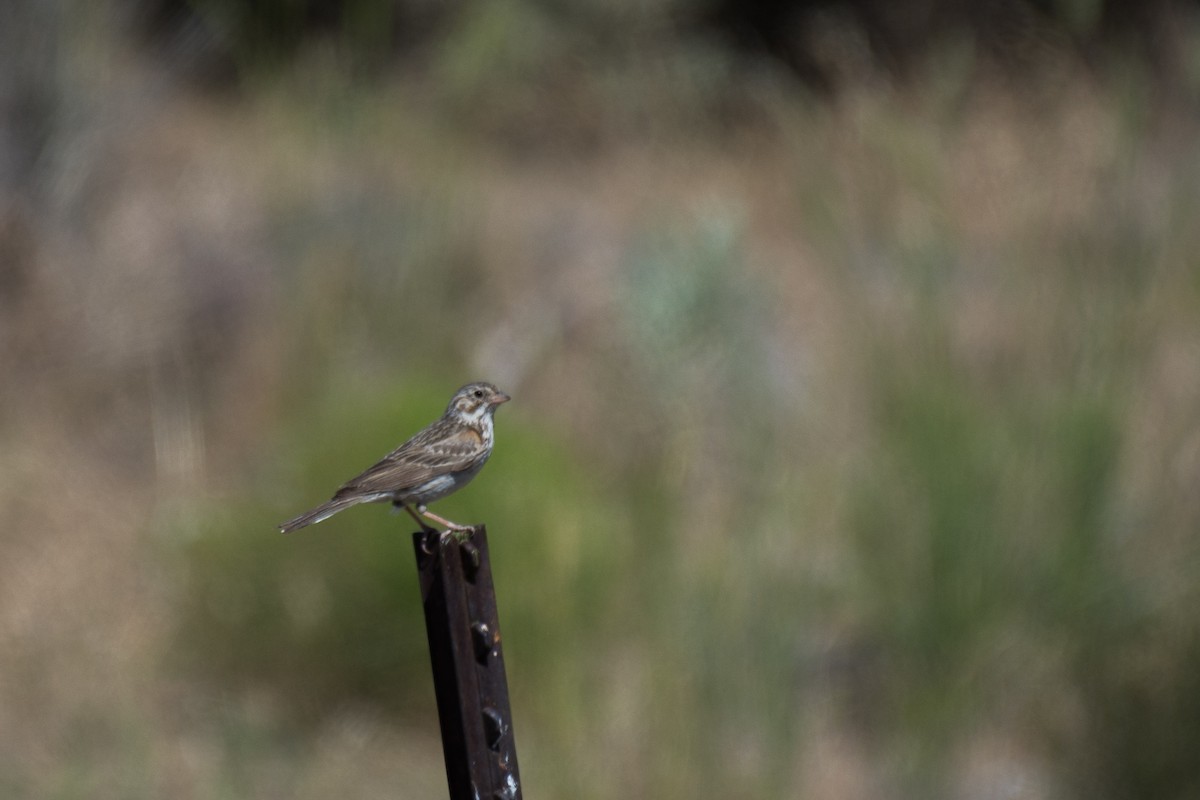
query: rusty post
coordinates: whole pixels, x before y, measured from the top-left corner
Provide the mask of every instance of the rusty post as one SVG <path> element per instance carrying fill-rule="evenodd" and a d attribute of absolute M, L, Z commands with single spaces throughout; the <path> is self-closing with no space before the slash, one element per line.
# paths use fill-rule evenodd
<path fill-rule="evenodd" d="M 485 526 L 474 527 L 469 538 L 460 545 L 451 540 L 442 545 L 436 533 L 416 532 L 413 539 L 420 579 L 449 791 L 450 800 L 520 800 L 522 793 L 516 755 L 506 677 Z"/>

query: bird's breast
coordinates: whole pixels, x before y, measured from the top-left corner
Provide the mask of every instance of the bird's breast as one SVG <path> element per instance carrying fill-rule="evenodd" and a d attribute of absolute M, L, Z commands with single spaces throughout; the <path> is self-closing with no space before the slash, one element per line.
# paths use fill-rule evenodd
<path fill-rule="evenodd" d="M 436 476 L 408 490 L 401 499 L 405 502 L 427 504 L 446 496 L 463 487 L 479 472 L 486 460 L 486 456 L 467 469 L 456 472 L 446 473 Z"/>

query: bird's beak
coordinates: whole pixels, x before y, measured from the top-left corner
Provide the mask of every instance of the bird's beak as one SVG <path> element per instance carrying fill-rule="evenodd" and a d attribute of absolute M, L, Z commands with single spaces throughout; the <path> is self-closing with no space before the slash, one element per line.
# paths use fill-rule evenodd
<path fill-rule="evenodd" d="M 498 406 L 512 399 L 507 393 L 501 392 L 494 396 L 491 402 L 492 406 Z"/>

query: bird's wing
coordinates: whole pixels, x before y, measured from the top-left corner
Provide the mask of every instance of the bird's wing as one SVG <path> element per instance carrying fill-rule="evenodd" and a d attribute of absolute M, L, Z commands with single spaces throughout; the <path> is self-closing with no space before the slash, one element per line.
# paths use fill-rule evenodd
<path fill-rule="evenodd" d="M 443 426 L 435 423 L 339 489 L 334 498 L 352 495 L 399 491 L 416 487 L 439 475 L 462 471 L 475 465 L 486 453 L 480 433 L 469 426 Z"/>

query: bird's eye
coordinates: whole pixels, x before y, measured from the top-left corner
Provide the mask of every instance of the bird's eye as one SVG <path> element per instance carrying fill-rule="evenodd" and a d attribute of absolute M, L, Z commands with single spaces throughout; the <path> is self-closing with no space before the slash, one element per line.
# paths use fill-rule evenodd
<path fill-rule="evenodd" d="M 482 398 L 484 395 L 483 391 L 480 389 L 476 389 L 473 393 L 476 398 Z"/>

